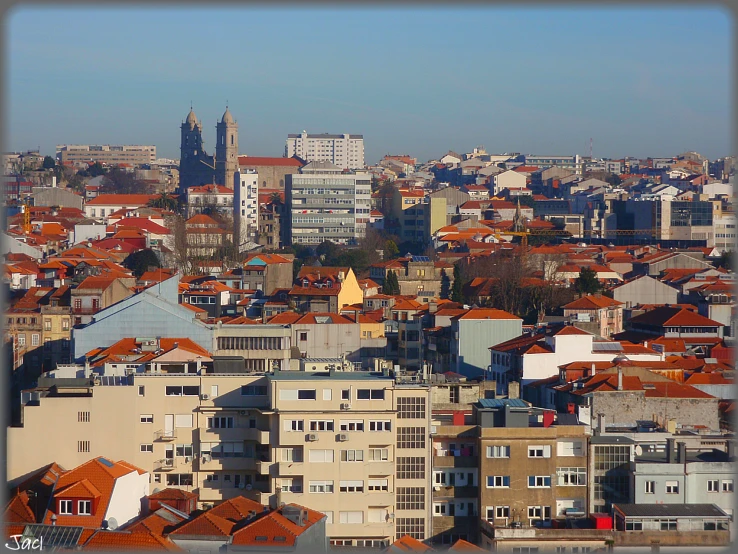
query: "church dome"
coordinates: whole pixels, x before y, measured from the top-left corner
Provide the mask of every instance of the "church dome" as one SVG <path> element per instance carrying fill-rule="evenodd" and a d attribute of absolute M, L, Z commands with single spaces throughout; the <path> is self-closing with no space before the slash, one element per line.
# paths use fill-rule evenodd
<path fill-rule="evenodd" d="M 226 110 L 223 115 L 221 121 L 223 123 L 230 124 L 234 123 L 234 120 L 227 106 Z"/>

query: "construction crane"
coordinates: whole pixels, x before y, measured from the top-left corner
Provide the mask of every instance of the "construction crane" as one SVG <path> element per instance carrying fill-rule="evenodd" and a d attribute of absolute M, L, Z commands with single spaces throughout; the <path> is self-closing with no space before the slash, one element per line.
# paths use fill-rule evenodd
<path fill-rule="evenodd" d="M 602 230 L 583 230 L 578 233 L 580 235 L 590 235 L 590 237 L 606 239 L 621 236 L 628 236 L 647 235 L 651 237 L 661 237 L 661 229 L 651 228 L 653 229 L 647 229 L 625 230 L 617 229 L 601 231 Z M 521 245 L 523 249 L 527 248 L 529 236 L 560 236 L 566 238 L 577 238 L 572 235 L 568 237 L 563 230 L 548 229 L 544 229 L 532 231 L 529 229 L 522 231 L 496 231 L 498 235 L 504 236 L 508 235 L 521 237 Z"/>
<path fill-rule="evenodd" d="M 24 235 L 30 235 L 32 230 L 31 223 L 31 213 L 29 199 L 25 199 L 21 206 L 21 210 L 23 214 L 23 220 L 22 227 Z"/>

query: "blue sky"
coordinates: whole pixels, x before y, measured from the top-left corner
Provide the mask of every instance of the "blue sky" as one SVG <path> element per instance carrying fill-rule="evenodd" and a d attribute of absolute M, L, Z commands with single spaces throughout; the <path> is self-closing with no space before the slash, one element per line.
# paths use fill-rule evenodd
<path fill-rule="evenodd" d="M 212 154 L 216 126 L 227 101 L 238 124 L 241 154 L 282 156 L 287 134 L 301 131 L 364 134 L 367 163 L 374 163 L 386 153 L 407 153 L 423 161 L 441 156 L 450 149 L 461 152 L 483 144 L 489 152 L 514 152 L 561 155 L 588 152 L 590 136 L 595 157 L 666 156 L 693 149 L 713 158 L 732 154 L 731 42 L 733 24 L 727 12 L 717 9 L 531 8 L 507 9 L 478 6 L 452 8 L 294 8 L 224 7 L 202 10 L 173 7 L 112 9 L 88 7 L 74 9 L 28 8 L 15 10 L 6 17 L 6 139 L 10 151 L 37 148 L 51 155 L 57 143 L 156 144 L 159 156 L 179 157 L 179 127 L 192 102 L 197 116 L 204 121 L 205 147 Z"/>

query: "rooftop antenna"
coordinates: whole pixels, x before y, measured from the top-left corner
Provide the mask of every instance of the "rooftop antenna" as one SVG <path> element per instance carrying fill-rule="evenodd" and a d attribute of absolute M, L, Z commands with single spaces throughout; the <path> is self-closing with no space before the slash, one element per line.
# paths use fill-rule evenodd
<path fill-rule="evenodd" d="M 589 153 L 590 159 L 592 159 L 593 147 L 593 140 L 591 137 L 590 140 Z"/>

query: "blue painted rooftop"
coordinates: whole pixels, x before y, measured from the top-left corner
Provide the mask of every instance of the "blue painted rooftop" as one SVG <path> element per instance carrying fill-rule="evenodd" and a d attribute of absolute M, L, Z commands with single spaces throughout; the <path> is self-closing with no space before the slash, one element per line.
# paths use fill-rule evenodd
<path fill-rule="evenodd" d="M 479 403 L 482 408 L 504 408 L 504 406 L 508 405 L 515 408 L 525 408 L 529 407 L 528 403 L 521 399 L 480 399 Z"/>

